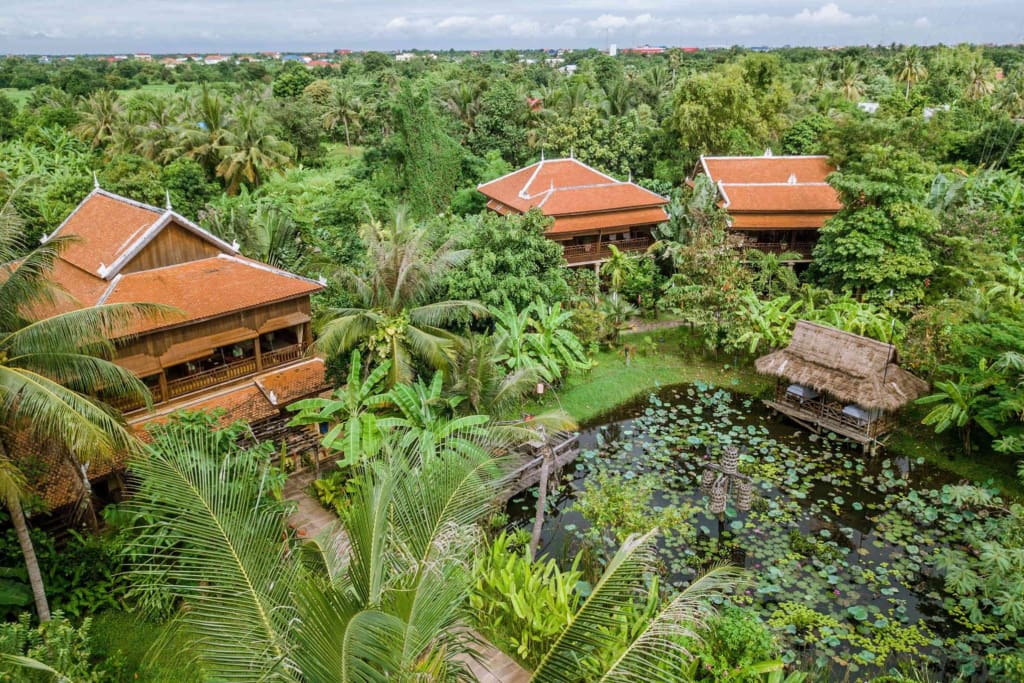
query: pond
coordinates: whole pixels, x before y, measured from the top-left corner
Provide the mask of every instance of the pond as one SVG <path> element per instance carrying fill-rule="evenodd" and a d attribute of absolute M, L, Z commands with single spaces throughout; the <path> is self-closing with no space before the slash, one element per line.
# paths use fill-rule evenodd
<path fill-rule="evenodd" d="M 628 491 L 630 483 L 655 482 L 647 507 L 655 510 L 678 509 L 687 514 L 677 528 L 667 530 L 659 543 L 666 579 L 680 587 L 715 560 L 726 560 L 750 569 L 755 583 L 733 600 L 754 605 L 787 642 L 786 661 L 804 660 L 823 668 L 841 667 L 846 672 L 877 670 L 896 661 L 927 653 L 943 666 L 949 657 L 969 658 L 989 643 L 975 633 L 965 635 L 967 621 L 944 590 L 933 561 L 937 549 L 961 542 L 960 529 L 974 514 L 951 506 L 943 486 L 954 481 L 953 475 L 924 463 L 886 454 L 866 455 L 861 448 L 832 435 L 814 435 L 770 414 L 760 401 L 706 385 L 665 386 L 652 395 L 623 406 L 580 431 L 580 456 L 567 468 L 543 529 L 542 551 L 556 558 L 570 559 L 595 534 L 576 506 L 590 482 L 615 480 Z M 701 490 L 702 472 L 731 445 L 741 449 L 739 472 L 750 477 L 754 491 L 751 505 L 738 505 L 732 493 L 721 516 L 708 513 L 709 499 Z M 509 501 L 509 516 L 526 528 L 532 521 L 536 491 L 529 491 Z M 616 546 L 614 535 L 602 530 L 607 549 Z"/>

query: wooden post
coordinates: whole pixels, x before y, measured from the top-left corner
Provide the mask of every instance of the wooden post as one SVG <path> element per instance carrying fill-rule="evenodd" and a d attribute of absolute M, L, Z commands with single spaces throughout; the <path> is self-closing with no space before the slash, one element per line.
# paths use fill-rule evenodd
<path fill-rule="evenodd" d="M 538 484 L 538 496 L 534 524 L 531 536 L 530 547 L 530 559 L 536 559 L 536 554 L 539 546 L 546 509 L 547 488 L 553 451 L 546 442 L 543 451 L 543 456 Z"/>
<path fill-rule="evenodd" d="M 260 337 L 258 333 L 254 340 L 254 351 L 256 363 L 256 368 L 257 372 L 263 371 L 263 365 L 261 348 L 260 341 Z"/>
<path fill-rule="evenodd" d="M 159 376 L 160 402 L 167 402 L 170 398 L 168 392 L 168 386 L 167 382 L 166 373 L 164 369 L 162 369 Z"/>

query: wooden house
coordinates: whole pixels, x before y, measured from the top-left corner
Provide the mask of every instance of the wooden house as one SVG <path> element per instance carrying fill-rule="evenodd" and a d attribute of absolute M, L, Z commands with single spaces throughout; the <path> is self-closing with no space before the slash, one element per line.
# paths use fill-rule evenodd
<path fill-rule="evenodd" d="M 756 359 L 755 365 L 758 372 L 777 377 L 778 381 L 773 398 L 765 402 L 768 406 L 815 432 L 828 431 L 845 436 L 871 449 L 884 442 L 887 435 L 895 427 L 895 412 L 928 390 L 928 384 L 899 366 L 895 347 L 872 339 L 807 321 L 798 321 L 789 346 Z"/>
<path fill-rule="evenodd" d="M 800 255 L 794 262 L 809 261 L 821 227 L 840 210 L 841 204 L 836 190 L 826 182 L 827 176 L 836 170 L 825 156 L 774 156 L 769 151 L 763 156 L 747 156 L 727 157 L 702 156 L 694 173 L 707 175 L 718 188 L 720 206 L 728 212 L 730 229 L 743 238 L 743 247 L 774 253 L 794 252 Z"/>
<path fill-rule="evenodd" d="M 555 219 L 545 235 L 563 246 L 565 260 L 568 266 L 598 265 L 611 255 L 610 244 L 625 252 L 643 252 L 652 244 L 651 229 L 668 219 L 665 209 L 668 199 L 630 182 L 619 181 L 575 159 L 543 160 L 490 182 L 479 185 L 477 189 L 488 198 L 487 208 L 501 215 L 522 214 L 535 208 Z"/>
<path fill-rule="evenodd" d="M 52 278 L 68 293 L 49 314 L 95 305 L 117 303 L 153 303 L 172 307 L 177 312 L 124 329 L 114 341 L 117 349 L 114 361 L 140 378 L 151 391 L 154 406 L 110 401 L 125 414 L 126 422 L 142 434 L 147 423 L 163 421 L 178 410 L 223 410 L 222 421 L 247 420 L 258 438 L 288 441 L 289 451 L 316 446 L 316 435 L 287 429 L 286 404 L 324 390 L 324 362 L 306 354 L 311 340 L 310 296 L 322 289 L 322 284 L 242 256 L 236 244 L 229 244 L 167 207 L 162 209 L 122 197 L 96 187 L 43 243 L 58 237 L 74 236 L 54 264 Z M 56 462 L 39 488 L 53 509 L 71 503 L 80 487 L 71 468 L 56 454 L 49 454 Z M 117 470 L 117 463 L 90 464 L 87 478 L 100 481 Z"/>

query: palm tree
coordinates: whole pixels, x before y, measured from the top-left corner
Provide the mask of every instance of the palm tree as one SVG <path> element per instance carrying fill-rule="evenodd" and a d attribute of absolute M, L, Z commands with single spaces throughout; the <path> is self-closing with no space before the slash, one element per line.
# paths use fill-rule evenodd
<path fill-rule="evenodd" d="M 864 79 L 861 73 L 861 66 L 859 62 L 852 58 L 845 58 L 840 62 L 838 74 L 838 82 L 840 91 L 845 99 L 854 103 L 859 100 L 865 87 Z"/>
<path fill-rule="evenodd" d="M 463 658 L 475 650 L 470 632 L 460 624 L 472 579 L 469 568 L 480 523 L 490 509 L 505 464 L 480 455 L 443 452 L 427 466 L 388 443 L 377 457 L 364 461 L 349 485 L 350 504 L 340 519 L 340 534 L 329 533 L 298 548 L 282 534 L 287 510 L 266 492 L 268 463 L 262 458 L 221 456 L 216 434 L 197 429 L 183 438 L 159 440 L 134 465 L 141 481 L 139 493 L 126 505 L 137 521 L 131 574 L 143 591 L 170 595 L 183 605 L 177 621 L 207 675 L 218 680 L 300 680 L 309 681 L 468 680 Z M 705 599 L 736 587 L 744 576 L 739 569 L 715 567 L 630 632 L 625 644 L 616 625 L 648 588 L 648 576 L 655 572 L 655 531 L 626 539 L 590 593 L 535 669 L 532 681 L 569 683 L 634 679 L 642 673 L 683 670 L 690 656 L 681 643 L 698 641 L 703 621 L 714 612 Z M 169 547 L 165 541 L 168 528 L 185 541 Z"/>
<path fill-rule="evenodd" d="M 475 119 L 480 110 L 481 100 L 481 84 L 468 82 L 460 79 L 451 83 L 444 101 L 445 107 L 451 112 L 453 116 L 465 126 L 467 132 L 473 132 Z"/>
<path fill-rule="evenodd" d="M 1024 115 L 1024 67 L 1017 67 L 1002 83 L 997 94 L 996 108 L 1006 112 L 1011 118 L 1018 119 Z"/>
<path fill-rule="evenodd" d="M 204 84 L 197 100 L 189 102 L 182 116 L 181 129 L 178 134 L 175 146 L 166 152 L 167 157 L 185 156 L 199 162 L 212 178 L 222 158 L 222 150 L 230 122 L 227 110 L 227 104 L 221 96 Z"/>
<path fill-rule="evenodd" d="M 779 285 L 784 293 L 792 292 L 799 286 L 799 282 L 791 263 L 802 258 L 800 253 L 792 251 L 787 251 L 777 254 L 752 248 L 746 250 L 744 255 L 751 265 L 755 266 L 754 286 L 770 299 L 776 295 L 776 286 Z"/>
<path fill-rule="evenodd" d="M 632 83 L 623 79 L 618 79 L 609 85 L 602 88 L 600 108 L 608 117 L 616 117 L 623 116 L 629 112 L 635 99 Z"/>
<path fill-rule="evenodd" d="M 995 89 L 993 80 L 994 70 L 991 64 L 982 55 L 976 55 L 969 64 L 967 68 L 967 76 L 968 84 L 965 93 L 966 97 L 971 100 L 977 100 L 991 95 Z"/>
<path fill-rule="evenodd" d="M 349 80 L 341 80 L 334 83 L 332 87 L 327 109 L 322 116 L 321 120 L 324 128 L 333 132 L 340 124 L 344 130 L 347 149 L 352 150 L 352 129 L 358 129 L 359 121 L 362 111 L 363 104 L 356 84 Z"/>
<path fill-rule="evenodd" d="M 198 429 L 187 437 L 157 443 L 134 465 L 142 486 L 127 506 L 138 521 L 131 574 L 143 591 L 172 595 L 183 605 L 178 619 L 206 674 L 217 680 L 303 680 L 307 681 L 466 680 L 466 670 L 456 657 L 473 651 L 472 635 L 459 625 L 471 583 L 470 568 L 477 525 L 490 509 L 504 465 L 488 457 L 443 451 L 424 468 L 417 457 L 386 443 L 378 456 L 362 461 L 348 487 L 351 504 L 341 518 L 339 534 L 330 533 L 297 549 L 282 533 L 287 513 L 266 491 L 268 463 L 262 457 L 218 457 L 216 435 Z M 187 542 L 168 547 L 163 540 L 169 528 Z"/>
<path fill-rule="evenodd" d="M 920 49 L 915 46 L 911 46 L 903 51 L 898 58 L 896 80 L 906 84 L 905 98 L 909 100 L 909 93 L 912 86 L 927 78 L 927 70 Z"/>
<path fill-rule="evenodd" d="M 466 396 L 465 406 L 475 413 L 502 416 L 509 414 L 534 388 L 541 377 L 536 367 L 528 366 L 510 370 L 502 363 L 503 351 L 498 339 L 492 335 L 473 335 L 459 344 L 452 366 L 452 382 L 451 391 Z"/>
<path fill-rule="evenodd" d="M 612 342 L 617 344 L 621 333 L 629 328 L 632 318 L 640 314 L 638 308 L 619 296 L 615 291 L 611 296 L 602 298 L 600 308 L 612 330 Z"/>
<path fill-rule="evenodd" d="M 611 256 L 601 265 L 600 274 L 608 278 L 609 286 L 613 293 L 618 292 L 624 283 L 634 266 L 634 262 L 628 254 L 622 252 L 613 244 L 608 244 Z"/>
<path fill-rule="evenodd" d="M 272 134 L 269 121 L 259 106 L 253 102 L 242 107 L 233 126 L 224 133 L 220 148 L 221 160 L 216 169 L 217 176 L 224 178 L 228 195 L 236 195 L 243 181 L 251 187 L 258 187 L 267 175 L 290 164 L 294 150 L 290 144 Z"/>
<path fill-rule="evenodd" d="M 480 302 L 463 300 L 437 300 L 437 286 L 445 274 L 465 261 L 469 254 L 468 250 L 455 250 L 451 240 L 435 248 L 431 245 L 426 229 L 407 223 L 404 210 L 398 210 L 390 227 L 373 221 L 363 227 L 363 238 L 367 246 L 368 273 L 349 268 L 340 271 L 339 276 L 350 284 L 359 301 L 358 305 L 330 310 L 315 345 L 317 351 L 328 356 L 344 353 L 361 344 L 377 359 L 391 361 L 388 382 L 389 386 L 412 380 L 415 360 L 433 369 L 448 370 L 458 337 L 441 326 L 467 318 L 486 316 L 489 312 Z"/>
<path fill-rule="evenodd" d="M 699 632 L 713 612 L 706 599 L 741 585 L 745 578 L 743 571 L 734 567 L 716 566 L 693 582 L 630 634 L 625 645 L 621 641 L 621 632 L 613 627 L 615 616 L 647 589 L 648 578 L 657 562 L 654 540 L 657 534 L 656 529 L 641 536 L 631 536 L 625 540 L 586 599 L 541 660 L 531 678 L 531 683 L 571 683 L 646 680 L 678 680 L 673 676 L 658 676 L 658 672 L 679 672 L 687 669 L 691 658 L 683 642 L 700 642 Z"/>
<path fill-rule="evenodd" d="M 95 92 L 81 102 L 79 109 L 79 122 L 74 126 L 73 131 L 93 147 L 99 147 L 113 137 L 115 129 L 121 121 L 124 111 L 118 96 L 114 91 L 104 89 Z"/>
<path fill-rule="evenodd" d="M 18 494 L 18 478 L 10 473 L 15 443 L 32 443 L 61 449 L 74 475 L 79 476 L 84 508 L 94 523 L 82 461 L 112 457 L 114 453 L 131 451 L 136 442 L 119 415 L 97 397 L 101 391 L 107 396 L 149 402 L 147 387 L 131 373 L 108 360 L 114 354 L 111 339 L 133 324 L 164 314 L 161 308 L 131 304 L 102 305 L 49 316 L 41 313 L 67 302 L 67 297 L 53 285 L 50 274 L 58 253 L 70 243 L 67 238 L 57 238 L 28 252 L 23 241 L 23 227 L 13 207 L 14 190 L 0 209 L 0 465 L 0 486 L 23 551 L 40 620 L 49 619 L 49 609 Z"/>

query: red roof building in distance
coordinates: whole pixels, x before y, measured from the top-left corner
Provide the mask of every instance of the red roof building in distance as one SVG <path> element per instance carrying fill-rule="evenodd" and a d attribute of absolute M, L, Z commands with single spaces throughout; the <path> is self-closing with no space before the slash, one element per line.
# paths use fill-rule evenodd
<path fill-rule="evenodd" d="M 795 252 L 800 254 L 798 261 L 809 261 L 818 236 L 818 230 L 842 208 L 837 192 L 825 179 L 836 169 L 825 156 L 773 156 L 769 150 L 762 156 L 712 157 L 702 156 L 695 172 L 707 175 L 717 185 L 721 207 L 728 211 L 731 229 L 743 235 L 745 247 L 776 253 Z"/>
<path fill-rule="evenodd" d="M 645 45 L 641 46 L 621 49 L 619 52 L 629 54 L 648 55 L 661 54 L 667 51 L 666 47 Z"/>
<path fill-rule="evenodd" d="M 618 180 L 573 158 L 541 161 L 479 186 L 478 190 L 488 198 L 487 208 L 501 215 L 522 214 L 535 208 L 554 220 L 545 235 L 563 246 L 566 262 L 571 266 L 601 263 L 611 255 L 610 245 L 615 245 L 622 251 L 644 251 L 652 243 L 651 228 L 668 219 L 665 209 L 668 199 L 635 184 Z"/>
<path fill-rule="evenodd" d="M 324 361 L 306 354 L 311 339 L 310 296 L 323 288 L 323 284 L 247 258 L 239 252 L 238 245 L 221 239 L 167 207 L 161 209 L 102 190 L 97 186 L 53 233 L 44 237 L 44 243 L 59 237 L 74 237 L 55 261 L 51 277 L 67 294 L 38 316 L 103 304 L 146 303 L 168 306 L 170 312 L 155 319 L 141 319 L 123 328 L 113 340 L 117 351 L 113 360 L 145 382 L 152 395 L 153 407 L 110 400 L 125 416 L 127 422 L 141 433 L 146 423 L 185 409 L 225 409 L 222 420 L 246 419 L 258 437 L 288 444 L 288 449 L 317 447 L 317 434 L 287 427 L 286 404 L 324 389 Z M 38 489 L 53 509 L 70 503 L 75 489 L 66 483 L 75 476 L 59 453 L 52 455 L 56 464 Z M 90 479 L 104 480 L 118 471 L 116 464 L 89 468 Z"/>

